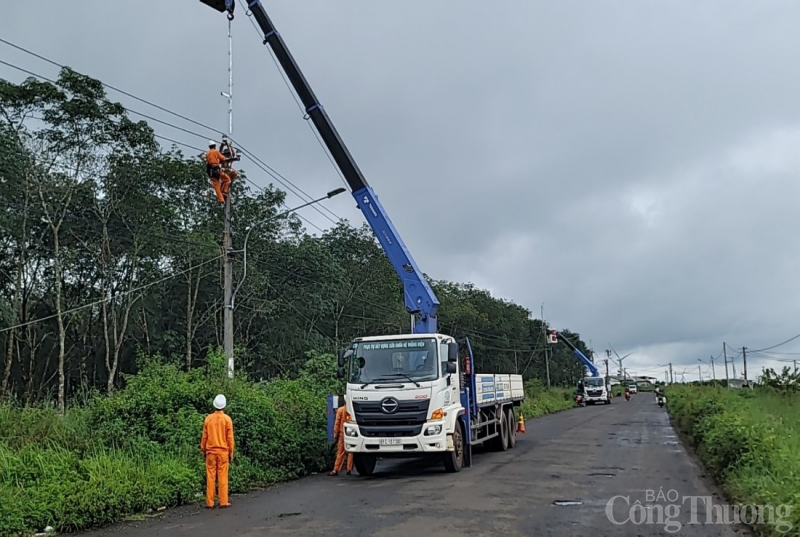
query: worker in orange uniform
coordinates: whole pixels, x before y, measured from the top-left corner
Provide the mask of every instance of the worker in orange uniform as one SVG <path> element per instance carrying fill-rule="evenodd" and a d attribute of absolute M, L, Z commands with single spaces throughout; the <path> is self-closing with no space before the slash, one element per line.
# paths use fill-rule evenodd
<path fill-rule="evenodd" d="M 226 405 L 226 397 L 220 394 L 215 397 L 213 404 L 216 410 L 205 418 L 201 442 L 201 449 L 205 459 L 207 476 L 206 493 L 206 508 L 213 508 L 215 504 L 215 486 L 217 479 L 219 482 L 219 488 L 218 492 L 220 508 L 230 507 L 228 496 L 228 474 L 229 462 L 233 460 L 234 446 L 233 424 L 231 418 L 222 411 Z"/>
<path fill-rule="evenodd" d="M 339 408 L 337 410 L 334 426 L 334 441 L 338 440 L 337 449 L 337 455 L 334 467 L 329 476 L 337 476 L 344 464 L 345 455 L 347 455 L 347 475 L 351 475 L 353 466 L 353 454 L 345 452 L 344 437 L 344 430 L 346 410 L 346 396 L 342 396 Z"/>
<path fill-rule="evenodd" d="M 216 142 L 209 140 L 209 149 L 206 154 L 207 172 L 212 183 L 219 202 L 224 203 L 230 187 L 231 180 L 239 174 L 230 168 L 222 169 L 228 160 L 221 152 L 216 149 Z"/>

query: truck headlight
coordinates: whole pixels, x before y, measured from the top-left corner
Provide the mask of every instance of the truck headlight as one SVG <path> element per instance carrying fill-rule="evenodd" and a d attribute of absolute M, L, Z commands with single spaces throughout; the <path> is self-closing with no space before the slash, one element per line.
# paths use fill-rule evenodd
<path fill-rule="evenodd" d="M 439 425 L 435 425 L 429 426 L 426 428 L 425 433 L 426 436 L 435 435 L 439 434 L 442 430 L 442 426 L 440 423 Z"/>
<path fill-rule="evenodd" d="M 358 437 L 358 432 L 357 428 L 345 426 L 345 435 L 349 437 Z"/>

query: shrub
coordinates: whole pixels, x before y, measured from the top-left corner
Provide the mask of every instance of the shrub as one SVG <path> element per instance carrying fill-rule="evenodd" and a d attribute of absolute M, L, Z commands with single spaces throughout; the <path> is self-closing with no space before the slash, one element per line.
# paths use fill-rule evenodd
<path fill-rule="evenodd" d="M 71 409 L 63 417 L 50 407 L 20 409 L 9 405 L 0 405 L 0 427 L 13 433 L 0 438 L 0 535 L 39 531 L 50 525 L 61 531 L 72 531 L 117 521 L 128 515 L 191 502 L 203 497 L 205 472 L 199 445 L 204 417 L 213 410 L 211 403 L 217 392 L 228 396 L 227 412 L 233 419 L 237 454 L 230 468 L 230 491 L 238 493 L 323 470 L 332 463 L 333 452 L 326 435 L 326 396 L 330 390 L 341 389 L 335 376 L 335 356 L 309 353 L 307 366 L 296 380 L 279 379 L 266 383 L 253 383 L 243 376 L 228 381 L 223 356 L 212 352 L 206 368 L 184 372 L 156 357 L 140 357 L 140 373 L 126 378 L 126 388 L 109 396 L 93 396 L 84 408 Z"/>
<path fill-rule="evenodd" d="M 668 391 L 668 408 L 678 428 L 690 438 L 704 464 L 731 499 L 742 504 L 771 505 L 776 508 L 781 505 L 789 505 L 794 507 L 788 518 L 794 529 L 800 528 L 800 515 L 796 508 L 800 500 L 800 443 L 797 436 L 800 425 L 797 396 L 776 393 L 772 391 L 732 390 L 715 387 L 699 387 L 669 386 Z M 762 524 L 755 527 L 760 535 L 770 536 L 785 535 L 777 525 Z"/>

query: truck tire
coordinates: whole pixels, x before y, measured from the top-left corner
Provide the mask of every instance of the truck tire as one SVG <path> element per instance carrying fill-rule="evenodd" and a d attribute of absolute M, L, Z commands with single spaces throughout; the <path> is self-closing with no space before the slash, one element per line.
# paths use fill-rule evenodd
<path fill-rule="evenodd" d="M 377 462 L 377 455 L 354 454 L 354 465 L 357 471 L 360 476 L 371 476 L 374 472 Z"/>
<path fill-rule="evenodd" d="M 499 451 L 507 451 L 509 448 L 509 430 L 507 414 L 505 411 L 501 411 L 500 428 L 500 436 L 498 440 L 498 447 Z"/>
<path fill-rule="evenodd" d="M 451 473 L 459 472 L 462 468 L 464 459 L 465 445 L 462 420 L 458 420 L 452 437 L 455 450 L 444 454 L 443 461 L 446 472 Z"/>
<path fill-rule="evenodd" d="M 507 421 L 509 426 L 508 443 L 508 448 L 514 448 L 516 444 L 516 423 L 515 421 L 513 407 L 509 407 L 507 414 Z"/>

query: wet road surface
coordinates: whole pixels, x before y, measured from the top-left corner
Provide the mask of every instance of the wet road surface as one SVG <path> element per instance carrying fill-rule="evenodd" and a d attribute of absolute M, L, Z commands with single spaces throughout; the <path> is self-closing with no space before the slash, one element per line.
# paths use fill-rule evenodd
<path fill-rule="evenodd" d="M 708 537 L 751 535 L 744 527 L 715 523 L 715 513 L 702 497 L 710 497 L 713 504 L 723 503 L 671 427 L 666 410 L 656 406 L 652 394 L 640 393 L 628 401 L 616 397 L 611 404 L 577 408 L 526 422 L 527 433 L 518 435 L 516 447 L 504 453 L 474 452 L 474 466 L 455 474 L 446 474 L 441 464 L 424 464 L 417 461 L 380 461 L 374 477 L 344 476 L 315 476 L 251 494 L 232 496 L 232 509 L 207 511 L 199 504 L 170 510 L 159 517 L 142 522 L 122 524 L 83 534 L 87 537 L 113 536 L 120 537 L 171 536 L 201 537 L 242 536 L 306 536 L 337 535 L 381 537 L 520 536 L 596 537 L 686 535 Z"/>

